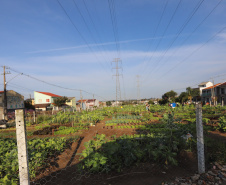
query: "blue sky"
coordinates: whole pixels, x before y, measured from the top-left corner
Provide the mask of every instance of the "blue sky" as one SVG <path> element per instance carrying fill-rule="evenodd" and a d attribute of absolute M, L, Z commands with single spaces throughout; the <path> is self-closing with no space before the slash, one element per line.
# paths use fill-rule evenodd
<path fill-rule="evenodd" d="M 0 64 L 10 67 L 11 74 L 7 75 L 7 89 L 12 89 L 22 94 L 27 98 L 33 95 L 33 91 L 44 91 L 66 96 L 75 96 L 78 100 L 81 92 L 74 90 L 69 90 L 46 84 L 23 75 L 19 75 L 15 78 L 17 71 L 31 76 L 43 81 L 63 87 L 73 89 L 82 89 L 92 94 L 83 92 L 83 98 L 92 98 L 94 93 L 97 98 L 103 100 L 115 99 L 115 71 L 113 62 L 114 58 L 121 58 L 120 81 L 121 97 L 126 99 L 137 98 L 137 76 L 139 74 L 140 98 L 160 97 L 166 92 L 173 89 L 179 93 L 189 86 L 195 87 L 201 82 L 210 80 L 211 77 L 215 77 L 215 82 L 221 82 L 226 81 L 225 71 L 226 67 L 226 0 L 164 0 L 160 1 L 154 0 L 61 0 L 36 0 L 24 1 L 6 0 L 8 1 L 0 1 L 0 22 L 1 26 L 0 33 Z M 1 75 L 0 84 L 3 90 L 3 76 Z"/>

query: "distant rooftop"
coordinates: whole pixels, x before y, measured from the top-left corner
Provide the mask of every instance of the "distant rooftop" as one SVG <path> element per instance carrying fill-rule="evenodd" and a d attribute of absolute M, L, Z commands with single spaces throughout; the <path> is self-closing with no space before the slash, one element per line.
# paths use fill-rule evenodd
<path fill-rule="evenodd" d="M 207 82 L 203 82 L 198 85 L 205 85 L 209 82 L 211 82 L 209 81 Z"/>
<path fill-rule="evenodd" d="M 36 91 L 36 92 L 46 95 L 53 97 L 62 97 L 60 96 L 52 93 L 46 92 L 42 92 Z"/>

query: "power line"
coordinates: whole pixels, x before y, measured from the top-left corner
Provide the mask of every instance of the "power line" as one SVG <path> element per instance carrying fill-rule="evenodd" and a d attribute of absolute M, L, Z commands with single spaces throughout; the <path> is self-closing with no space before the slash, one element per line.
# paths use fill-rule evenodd
<path fill-rule="evenodd" d="M 188 36 L 188 38 L 187 36 L 184 40 L 179 46 L 183 45 L 187 40 L 188 42 L 188 40 L 194 33 L 206 20 L 214 11 L 220 4 L 222 1 L 223 0 L 220 0 L 216 5 L 209 13 L 195 28 Z M 179 51 L 179 50 L 180 49 L 176 50 L 167 58 L 170 58 L 175 55 L 175 53 Z M 154 72 L 156 72 L 161 68 L 159 68 Z M 164 63 L 163 64 L 161 67 L 163 67 Z M 168 61 L 167 59 L 165 63 Z"/>
<path fill-rule="evenodd" d="M 182 1 L 183 0 L 180 0 L 177 5 L 176 8 L 173 13 L 170 19 L 170 20 L 167 25 L 162 35 L 159 40 L 159 41 L 156 46 L 154 52 L 153 50 L 152 55 L 149 60 L 150 62 L 151 60 L 154 55 L 154 54 L 158 48 L 162 40 L 165 35 L 165 34 L 167 31 L 176 13 Z M 145 67 L 143 72 L 144 74 L 145 70 L 147 70 L 148 65 L 146 65 L 146 67 Z M 168 0 L 166 4 L 167 6 L 168 2 Z M 164 12 L 166 7 L 165 5 Z M 145 63 L 148 64 L 148 63 L 149 62 Z"/>
<path fill-rule="evenodd" d="M 162 21 L 163 16 L 165 13 L 166 8 L 168 4 L 168 0 L 167 0 L 165 4 L 162 12 L 159 20 L 154 32 L 153 38 L 155 38 L 156 34 L 160 24 Z M 153 42 L 151 41 L 150 40 L 148 47 L 146 51 L 146 53 L 149 52 L 150 49 Z M 144 58 L 142 63 L 145 62 L 146 59 L 148 55 L 147 53 Z M 146 61 L 146 67 L 148 63 Z"/>
<path fill-rule="evenodd" d="M 110 12 L 111 20 L 113 28 L 113 32 L 116 45 L 116 49 L 118 54 L 118 57 L 120 57 L 120 46 L 118 40 L 119 42 L 118 36 L 118 32 L 117 21 L 116 17 L 115 10 L 114 0 L 108 0 L 108 3 Z"/>
<path fill-rule="evenodd" d="M 175 69 L 177 67 L 184 62 L 189 58 L 203 47 L 210 41 L 213 39 L 220 33 L 226 29 L 226 27 L 223 27 L 221 30 L 216 33 L 209 39 L 203 44 L 195 50 L 189 55 L 182 60 L 172 68 L 162 75 L 159 79 L 160 79 L 168 73 Z"/>
<path fill-rule="evenodd" d="M 7 67 L 12 71 L 13 71 L 17 73 L 21 73 L 22 75 L 32 79 L 46 84 L 51 86 L 67 90 L 76 91 L 82 91 L 88 94 L 93 95 L 93 94 L 97 97 L 99 97 L 103 99 L 103 100 L 107 100 L 106 99 L 96 94 L 83 90 L 79 89 L 75 89 L 64 87 L 62 87 L 62 86 L 47 82 L 43 80 L 41 80 L 37 78 L 30 75 L 28 75 L 24 73 L 22 73 L 10 67 Z"/>
<path fill-rule="evenodd" d="M 90 46 L 87 41 L 81 33 L 75 24 L 70 17 L 65 9 L 62 5 L 59 0 L 57 0 L 58 3 L 63 11 L 66 15 L 69 20 L 73 26 L 79 34 L 80 36 L 83 40 L 89 49 L 95 56 L 97 60 L 99 60 L 97 56 L 93 50 Z M 103 68 L 104 70 L 104 67 L 100 61 L 99 63 Z"/>
<path fill-rule="evenodd" d="M 91 21 L 96 32 L 101 44 L 105 51 L 106 51 L 106 49 L 102 43 L 103 43 L 100 35 L 97 28 L 96 27 L 96 26 L 91 15 L 86 3 L 85 0 L 83 0 L 83 3 L 88 14 Z M 110 65 L 108 62 L 107 64 L 110 66 Z"/>
<path fill-rule="evenodd" d="M 90 34 L 95 43 L 98 47 L 101 52 L 101 47 L 100 49 L 99 45 L 94 37 L 94 35 L 93 35 L 91 30 L 86 21 L 82 13 L 81 12 L 79 7 L 75 1 L 76 0 L 73 0 L 73 2 L 80 15 L 81 16 L 84 23 L 85 23 L 86 27 Z M 105 57 L 104 57 L 106 61 L 107 61 Z M 102 45 L 103 47 L 103 44 Z"/>
<path fill-rule="evenodd" d="M 204 1 L 205 0 L 200 0 L 196 6 L 187 19 L 181 27 L 175 38 L 173 39 L 167 48 L 161 56 L 159 60 L 156 63 L 155 68 L 156 66 L 159 62 L 161 62 L 161 61 L 165 55 L 172 46 L 177 39 L 183 31 L 185 28 L 189 23 L 193 17 L 200 7 Z M 154 69 L 154 67 L 152 70 L 153 73 Z"/>

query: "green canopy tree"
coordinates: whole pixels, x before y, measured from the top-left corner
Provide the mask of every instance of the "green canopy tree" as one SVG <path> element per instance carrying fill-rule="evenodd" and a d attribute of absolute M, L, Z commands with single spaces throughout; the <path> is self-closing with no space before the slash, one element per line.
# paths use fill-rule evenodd
<path fill-rule="evenodd" d="M 64 96 L 65 97 L 59 97 L 55 99 L 54 100 L 54 104 L 59 107 L 60 107 L 65 104 L 68 100 L 68 98 Z"/>
<path fill-rule="evenodd" d="M 162 95 L 162 99 L 160 104 L 165 104 L 171 101 L 175 101 L 175 98 L 177 94 L 175 91 L 171 90 L 172 91 L 166 92 L 166 93 Z"/>
<path fill-rule="evenodd" d="M 181 92 L 181 93 L 178 98 L 180 103 L 186 102 L 188 99 L 188 93 L 186 92 Z"/>
<path fill-rule="evenodd" d="M 190 101 L 191 102 L 193 101 L 191 100 L 195 97 L 199 97 L 200 96 L 200 92 L 198 88 L 192 89 L 194 88 L 188 87 L 187 86 L 186 90 L 188 97 L 188 98 Z"/>

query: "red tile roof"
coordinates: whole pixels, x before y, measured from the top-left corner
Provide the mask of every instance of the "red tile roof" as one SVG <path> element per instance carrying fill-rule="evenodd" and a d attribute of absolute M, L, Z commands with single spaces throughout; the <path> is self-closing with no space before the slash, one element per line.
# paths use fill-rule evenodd
<path fill-rule="evenodd" d="M 221 82 L 220 86 L 226 85 L 226 82 L 222 83 Z"/>
<path fill-rule="evenodd" d="M 202 90 L 212 89 L 213 87 L 213 86 L 209 86 L 211 87 L 208 87 Z M 222 83 L 219 83 L 215 85 L 214 84 L 214 88 L 220 85 L 222 85 Z"/>
<path fill-rule="evenodd" d="M 47 92 L 40 92 L 36 91 L 39 93 L 53 97 L 63 97 L 61 96 Z"/>
<path fill-rule="evenodd" d="M 85 102 L 88 100 L 84 99 L 82 101 Z M 82 100 L 78 100 L 77 102 L 82 102 L 80 101 Z"/>
<path fill-rule="evenodd" d="M 96 99 L 89 99 L 88 98 L 87 103 L 90 103 L 96 101 Z"/>
<path fill-rule="evenodd" d="M 0 93 L 4 93 L 4 91 L 0 91 Z"/>

